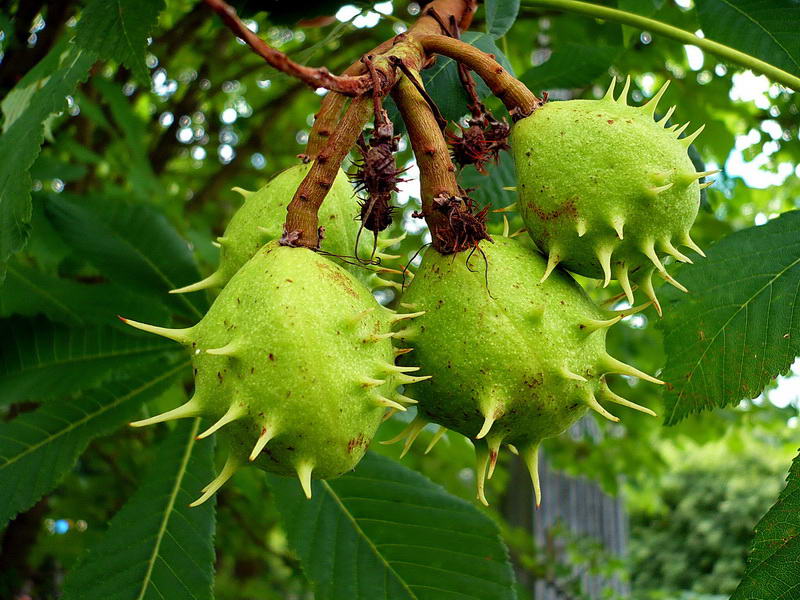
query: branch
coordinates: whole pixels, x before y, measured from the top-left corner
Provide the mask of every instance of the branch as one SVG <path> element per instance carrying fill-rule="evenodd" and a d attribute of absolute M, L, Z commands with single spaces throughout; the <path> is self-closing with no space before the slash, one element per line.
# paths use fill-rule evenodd
<path fill-rule="evenodd" d="M 425 50 L 447 56 L 466 66 L 482 78 L 494 95 L 504 103 L 513 117 L 521 118 L 530 114 L 543 103 L 520 81 L 515 78 L 498 63 L 493 55 L 484 52 L 477 48 L 457 39 L 439 34 L 416 36 L 417 41 L 421 44 Z"/>
<path fill-rule="evenodd" d="M 595 4 L 573 0 L 524 0 L 523 5 L 533 7 L 548 7 L 616 22 L 663 35 L 686 44 L 694 45 L 710 53 L 715 54 L 731 62 L 762 73 L 791 89 L 800 90 L 800 78 L 755 57 L 725 45 L 706 38 L 701 38 L 692 33 L 659 21 L 624 11 Z"/>
<path fill-rule="evenodd" d="M 351 96 L 357 96 L 369 90 L 371 82 L 369 77 L 344 75 L 338 76 L 331 74 L 327 68 L 323 67 L 316 68 L 304 66 L 294 62 L 285 54 L 269 46 L 249 29 L 245 25 L 238 17 L 234 8 L 229 5 L 223 0 L 204 0 L 207 5 L 218 14 L 229 29 L 238 37 L 245 41 L 253 52 L 265 59 L 273 68 L 303 81 L 313 88 L 324 88 Z"/>
<path fill-rule="evenodd" d="M 412 27 L 408 33 L 385 41 L 368 53 L 377 57 L 390 52 L 400 56 L 402 50 L 395 51 L 394 46 L 399 45 L 407 50 L 411 48 L 416 56 L 406 65 L 418 70 L 427 59 L 422 48 L 413 42 L 410 36 L 434 34 L 439 32 L 440 13 L 454 19 L 460 29 L 468 29 L 476 8 L 476 0 L 434 0 Z M 313 158 L 319 152 L 337 124 L 346 100 L 338 94 L 331 93 L 325 97 L 310 133 L 306 154 Z M 348 75 L 355 75 L 365 72 L 360 59 L 343 72 Z"/>
<path fill-rule="evenodd" d="M 314 158 L 320 152 L 340 120 L 342 112 L 346 104 L 346 97 L 341 94 L 330 92 L 323 99 L 319 111 L 315 116 L 315 120 L 309 136 L 306 151 L 307 157 Z M 359 75 L 366 72 L 364 64 L 360 59 L 348 67 L 342 74 L 346 75 Z M 383 53 L 393 45 L 394 40 L 387 40 L 367 54 L 374 55 Z"/>
<path fill-rule="evenodd" d="M 433 246 L 438 250 L 437 243 L 442 236 L 437 235 L 437 231 L 450 227 L 445 213 L 433 209 L 433 200 L 438 197 L 459 197 L 460 193 L 455 174 L 455 168 L 452 162 L 447 144 L 434 115 L 428 103 L 408 77 L 403 77 L 393 90 L 392 95 L 405 122 L 408 134 L 420 171 L 420 193 L 422 204 L 422 213 L 431 231 Z"/>
<path fill-rule="evenodd" d="M 316 249 L 319 245 L 317 212 L 334 180 L 343 159 L 358 137 L 371 112 L 372 98 L 359 95 L 350 105 L 340 123 L 336 122 L 335 115 L 341 108 L 341 98 L 332 97 L 325 105 L 325 111 L 315 123 L 310 137 L 313 141 L 309 155 L 313 156 L 321 144 L 323 137 L 327 139 L 315 162 L 289 204 L 282 243 Z M 402 60 L 409 69 L 417 71 L 430 61 L 416 36 L 439 32 L 439 25 L 431 15 L 424 13 L 406 34 L 401 34 L 381 44 L 374 52 L 374 65 L 382 82 L 381 95 L 388 94 L 397 81 L 397 72 L 390 62 L 395 58 Z M 448 17 L 452 15 L 462 28 L 468 27 L 476 7 L 476 0 L 433 0 L 429 7 Z"/>
<path fill-rule="evenodd" d="M 368 94 L 352 100 L 346 112 L 327 142 L 324 148 L 318 155 L 307 175 L 299 186 L 287 208 L 287 216 L 282 244 L 317 248 L 319 244 L 318 227 L 318 211 L 337 175 L 342 161 L 354 144 L 372 113 L 372 99 Z"/>

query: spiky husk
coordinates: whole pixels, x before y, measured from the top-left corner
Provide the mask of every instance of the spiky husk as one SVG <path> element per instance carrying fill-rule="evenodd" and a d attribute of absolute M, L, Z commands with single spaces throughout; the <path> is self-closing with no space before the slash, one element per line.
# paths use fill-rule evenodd
<path fill-rule="evenodd" d="M 561 270 L 540 283 L 546 264 L 542 256 L 515 240 L 499 236 L 493 244 L 484 240 L 467 265 L 467 253 L 444 256 L 429 248 L 417 273 L 403 297 L 404 310 L 422 313 L 413 323 L 397 333 L 396 337 L 414 350 L 406 356 L 433 378 L 414 387 L 412 395 L 418 402 L 419 417 L 404 437 L 409 441 L 428 420 L 475 439 L 478 456 L 478 497 L 484 502 L 483 483 L 487 469 L 491 472 L 501 444 L 512 444 L 531 464 L 541 441 L 560 434 L 590 409 L 617 421 L 598 401 L 622 403 L 649 412 L 610 393 L 604 378 L 608 373 L 622 373 L 659 381 L 607 355 L 605 347 L 606 330 L 622 316 L 599 309 L 572 278 Z"/>
<path fill-rule="evenodd" d="M 216 240 L 220 248 L 220 262 L 217 270 L 204 280 L 172 291 L 180 293 L 224 286 L 238 270 L 267 242 L 281 237 L 286 216 L 286 209 L 296 190 L 310 169 L 313 163 L 295 165 L 279 173 L 257 192 L 251 192 L 237 188 L 233 189 L 244 197 L 244 202 L 231 219 L 222 236 Z M 359 211 L 359 207 L 346 174 L 340 170 L 319 212 L 319 226 L 325 228 L 321 248 L 332 255 L 353 256 L 359 224 L 354 220 Z M 360 266 L 347 264 L 342 260 L 341 264 L 365 283 L 371 284 L 372 272 Z M 372 245 L 371 240 L 363 239 L 359 243 L 361 255 L 369 255 Z"/>
<path fill-rule="evenodd" d="M 333 478 L 355 467 L 365 452 L 387 408 L 404 409 L 404 403 L 396 391 L 399 384 L 408 384 L 417 379 L 395 366 L 390 327 L 399 316 L 377 303 L 368 289 L 345 270 L 309 249 L 282 247 L 274 240 L 247 262 L 227 284 L 203 319 L 190 329 L 172 330 L 131 322 L 133 326 L 177 340 L 191 349 L 195 376 L 195 393 L 188 403 L 168 413 L 135 424 L 144 425 L 180 417 L 203 416 L 210 426 L 200 437 L 219 431 L 230 452 L 221 476 L 223 483 L 238 467 L 251 461 L 265 470 L 284 475 L 298 475 L 305 490 L 311 477 Z"/>
<path fill-rule="evenodd" d="M 629 106 L 626 101 L 629 80 L 620 95 L 614 98 L 614 82 L 602 100 L 576 100 L 548 103 L 514 125 L 511 142 L 518 176 L 519 209 L 532 238 L 549 257 L 549 271 L 559 264 L 584 276 L 603 279 L 606 286 L 611 279 L 618 279 L 629 300 L 633 304 L 630 280 L 636 280 L 647 291 L 653 269 L 665 273 L 659 256 L 670 255 L 681 261 L 690 260 L 675 247 L 683 245 L 699 251 L 688 233 L 699 211 L 701 178 L 714 172 L 697 173 L 686 151 L 703 127 L 684 139 L 678 137 L 685 127 L 676 132 L 677 126 L 665 128 L 666 118 L 654 121 L 656 106 L 666 88 L 666 84 L 644 107 Z"/>

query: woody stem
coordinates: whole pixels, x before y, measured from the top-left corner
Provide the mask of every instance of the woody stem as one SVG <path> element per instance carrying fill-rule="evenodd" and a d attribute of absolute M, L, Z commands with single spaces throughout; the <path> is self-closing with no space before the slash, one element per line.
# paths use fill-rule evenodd
<path fill-rule="evenodd" d="M 332 133 L 324 147 L 317 156 L 309 172 L 299 186 L 287 208 L 287 217 L 284 227 L 284 238 L 292 245 L 316 248 L 319 242 L 318 231 L 318 211 L 337 175 L 343 160 L 358 138 L 364 126 L 372 114 L 372 99 L 368 94 L 352 100 L 336 129 Z"/>
<path fill-rule="evenodd" d="M 422 205 L 422 213 L 431 232 L 433 248 L 441 251 L 439 231 L 450 226 L 444 213 L 434 210 L 433 200 L 438 197 L 456 197 L 460 196 L 453 165 L 445 138 L 428 103 L 408 77 L 403 77 L 393 89 L 392 94 L 407 128 L 408 135 L 420 170 L 420 190 Z"/>
<path fill-rule="evenodd" d="M 441 34 L 414 36 L 427 52 L 437 53 L 449 57 L 466 66 L 482 78 L 494 95 L 502 101 L 514 117 L 522 117 L 530 115 L 542 102 L 520 81 L 515 78 L 499 64 L 494 56 L 460 40 Z"/>

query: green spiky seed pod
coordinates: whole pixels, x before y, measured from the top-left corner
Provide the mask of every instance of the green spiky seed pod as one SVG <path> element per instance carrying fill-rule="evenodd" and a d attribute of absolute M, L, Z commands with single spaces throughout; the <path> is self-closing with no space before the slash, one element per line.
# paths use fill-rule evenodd
<path fill-rule="evenodd" d="M 606 286 L 612 278 L 617 279 L 633 305 L 633 295 L 630 281 L 634 270 L 640 286 L 661 312 L 650 281 L 653 271 L 680 287 L 666 272 L 659 256 L 666 254 L 686 263 L 690 260 L 675 247 L 683 244 L 702 254 L 688 233 L 698 213 L 701 188 L 711 184 L 698 181 L 718 171 L 696 172 L 686 151 L 704 127 L 684 138 L 678 138 L 688 125 L 664 127 L 674 108 L 658 121 L 653 120 L 657 104 L 667 88 L 666 83 L 648 103 L 640 107 L 629 106 L 626 101 L 630 79 L 616 99 L 613 81 L 605 97 L 599 100 L 574 100 L 548 103 L 514 125 L 511 142 L 518 178 L 518 206 L 531 237 L 548 256 L 546 278 L 558 264 L 584 276 L 603 279 Z"/>
<path fill-rule="evenodd" d="M 244 203 L 232 217 L 224 233 L 216 242 L 220 248 L 220 262 L 216 271 L 203 280 L 171 291 L 177 293 L 190 292 L 208 288 L 224 286 L 245 262 L 250 259 L 266 242 L 281 237 L 289 203 L 298 187 L 309 171 L 313 163 L 295 165 L 279 173 L 256 193 L 237 188 L 233 189 L 244 197 Z M 344 172 L 340 170 L 319 211 L 319 225 L 325 228 L 321 248 L 332 255 L 352 256 L 355 248 L 359 225 L 355 218 L 359 211 L 353 188 Z M 365 283 L 373 286 L 375 276 L 372 271 L 358 266 L 340 263 Z M 372 234 L 359 239 L 359 256 L 364 257 L 370 255 Z M 384 248 L 398 240 L 379 240 L 379 250 Z M 388 255 L 377 254 L 381 259 Z"/>
<path fill-rule="evenodd" d="M 413 349 L 407 356 L 433 377 L 414 387 L 412 395 L 418 400 L 418 417 L 400 437 L 408 448 L 427 421 L 476 439 L 478 498 L 485 503 L 484 488 L 487 466 L 490 478 L 501 443 L 513 446 L 526 460 L 533 480 L 538 504 L 540 495 L 536 465 L 540 441 L 558 435 L 591 409 L 614 421 L 618 420 L 599 403 L 602 399 L 649 413 L 653 412 L 617 396 L 607 386 L 605 377 L 613 372 L 636 376 L 658 384 L 662 382 L 608 355 L 605 345 L 607 328 L 638 308 L 621 314 L 600 310 L 569 275 L 559 270 L 541 282 L 547 264 L 539 254 L 514 239 L 498 236 L 494 243 L 480 242 L 485 259 L 475 252 L 468 266 L 465 253 L 444 256 L 428 248 L 417 274 L 402 298 L 405 309 L 420 316 L 395 336 Z"/>
<path fill-rule="evenodd" d="M 253 462 L 264 470 L 284 475 L 297 474 L 308 496 L 311 476 L 330 479 L 352 469 L 360 461 L 387 408 L 404 409 L 396 388 L 419 380 L 407 373 L 418 369 L 394 366 L 391 324 L 406 317 L 380 306 L 366 287 L 344 269 L 309 249 L 282 247 L 275 241 L 266 245 L 232 277 L 201 321 L 189 329 L 168 329 L 127 321 L 132 326 L 177 340 L 191 349 L 195 378 L 195 393 L 189 402 L 171 411 L 134 424 L 140 426 L 183 417 L 201 416 L 213 423 L 199 438 L 218 431 L 229 448 L 228 461 L 217 479 L 208 486 L 199 502 L 208 498 L 242 465 Z"/>

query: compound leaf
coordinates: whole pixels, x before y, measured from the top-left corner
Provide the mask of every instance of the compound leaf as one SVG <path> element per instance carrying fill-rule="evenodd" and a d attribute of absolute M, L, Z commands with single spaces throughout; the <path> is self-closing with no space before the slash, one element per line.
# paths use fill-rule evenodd
<path fill-rule="evenodd" d="M 669 290 L 665 299 L 663 328 L 667 364 L 662 378 L 669 383 L 665 395 L 667 425 L 676 423 L 691 413 L 737 403 L 743 399 L 757 397 L 771 379 L 786 371 L 800 351 L 800 238 L 800 211 L 791 211 L 762 226 L 749 228 L 729 235 L 708 250 L 708 257 L 680 269 L 677 278 L 690 290 L 688 295 Z"/>
<path fill-rule="evenodd" d="M 201 419 L 194 419 L 177 425 L 160 447 L 152 467 L 137 491 L 113 518 L 106 533 L 66 579 L 63 600 L 152 600 L 168 598 L 172 600 L 212 600 L 215 513 L 213 499 L 194 509 L 187 506 L 200 495 L 202 487 L 213 478 L 213 445 L 209 440 L 195 441 Z"/>
<path fill-rule="evenodd" d="M 369 452 L 354 472 L 335 480 L 314 482 L 312 499 L 307 501 L 295 479 L 269 476 L 290 542 L 301 558 L 308 576 L 314 583 L 317 600 L 347 599 L 351 600 L 400 599 L 431 600 L 502 600 L 514 598 L 513 577 L 506 549 L 493 522 L 472 505 L 451 495 L 421 475 L 387 458 Z"/>

